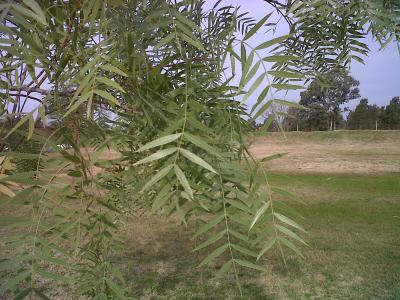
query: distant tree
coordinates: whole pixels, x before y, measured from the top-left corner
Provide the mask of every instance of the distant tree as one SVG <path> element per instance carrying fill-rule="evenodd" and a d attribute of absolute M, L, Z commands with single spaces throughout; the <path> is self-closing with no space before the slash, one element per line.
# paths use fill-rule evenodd
<path fill-rule="evenodd" d="M 388 106 L 386 106 L 383 110 L 381 114 L 380 119 L 385 130 L 386 129 L 400 129 L 400 98 L 398 95 L 397 97 L 393 97 Z"/>
<path fill-rule="evenodd" d="M 284 129 L 283 125 L 287 114 L 288 108 L 288 107 L 279 103 L 272 103 L 270 107 L 265 111 L 263 115 L 265 119 L 263 125 L 269 122 L 270 117 L 272 120 L 271 124 L 268 127 L 268 131 L 279 131 L 282 129 Z"/>
<path fill-rule="evenodd" d="M 360 96 L 358 87 L 360 82 L 356 80 L 344 69 L 335 68 L 329 71 L 323 75 L 318 79 L 313 80 L 306 90 L 300 94 L 301 96 L 300 104 L 308 108 L 308 113 L 301 113 L 301 116 L 305 118 L 309 124 L 308 129 L 319 128 L 318 130 L 326 130 L 329 128 L 333 130 L 340 126 L 343 122 L 340 106 Z M 328 114 L 328 121 L 325 126 L 321 122 L 326 118 L 325 114 Z M 312 123 L 313 119 L 317 123 Z"/>
<path fill-rule="evenodd" d="M 363 98 L 357 106 L 354 111 L 350 111 L 348 118 L 348 129 L 374 129 L 379 118 L 380 112 L 380 108 L 375 105 L 368 105 L 368 99 Z"/>
<path fill-rule="evenodd" d="M 296 131 L 297 129 L 301 131 L 323 131 L 328 129 L 329 117 L 328 113 L 323 106 L 317 103 L 312 103 L 306 107 L 306 110 L 296 109 L 298 108 L 292 108 L 288 109 L 287 114 L 283 122 L 283 126 L 286 130 L 291 131 Z"/>

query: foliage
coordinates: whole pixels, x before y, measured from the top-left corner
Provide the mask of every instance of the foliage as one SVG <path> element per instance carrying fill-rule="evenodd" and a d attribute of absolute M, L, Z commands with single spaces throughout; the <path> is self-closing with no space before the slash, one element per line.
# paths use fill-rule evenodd
<path fill-rule="evenodd" d="M 368 99 L 361 99 L 360 103 L 357 106 L 354 111 L 350 112 L 348 116 L 348 125 L 347 123 L 349 129 L 373 129 L 376 127 L 378 119 L 380 114 L 380 110 L 378 106 L 374 105 L 368 105 Z"/>
<path fill-rule="evenodd" d="M 359 97 L 358 81 L 351 77 L 348 72 L 342 69 L 333 69 L 310 83 L 306 91 L 300 93 L 301 98 L 299 103 L 307 109 L 305 110 L 292 110 L 285 123 L 287 127 L 293 130 L 298 125 L 301 130 L 333 130 L 340 126 L 343 122 L 340 106 L 341 105 Z"/>
<path fill-rule="evenodd" d="M 12 230 L 16 234 L 2 241 L 1 279 L 0 293 L 12 293 L 18 300 L 33 295 L 44 299 L 53 291 L 46 289 L 46 282 L 58 282 L 64 286 L 69 298 L 77 298 L 81 295 L 95 299 L 128 299 L 124 278 L 113 262 L 113 256 L 125 246 L 121 229 L 128 215 L 138 211 L 166 216 L 177 215 L 187 227 L 194 216 L 206 219 L 195 235 L 204 240 L 195 250 L 207 249 L 207 254 L 199 266 L 205 266 L 217 259 L 226 259 L 216 275 L 221 276 L 230 271 L 234 273 L 240 290 L 239 269 L 247 268 L 263 271 L 260 261 L 269 249 L 276 246 L 282 254 L 284 248 L 301 255 L 298 244 L 306 244 L 298 234 L 305 230 L 276 207 L 273 194 L 286 192 L 269 187 L 266 173 L 248 152 L 244 138 L 249 123 L 264 113 L 272 103 L 297 106 L 274 96 L 274 91 L 302 88 L 296 81 L 311 79 L 316 75 L 304 66 L 319 70 L 321 65 L 312 60 L 305 61 L 296 53 L 288 54 L 287 40 L 306 45 L 308 34 L 317 27 L 328 25 L 323 23 L 286 36 L 270 39 L 253 48 L 247 41 L 259 30 L 274 28 L 268 23 L 269 15 L 257 22 L 234 7 L 217 5 L 208 11 L 202 1 L 76 1 L 25 1 L 1 3 L 1 65 L 2 137 L 1 202 L 20 214 L 8 217 L 5 230 Z M 299 27 L 304 21 L 298 13 L 315 16 L 315 10 L 330 16 L 330 6 L 324 1 L 312 11 L 287 1 L 287 14 Z M 358 44 L 358 40 L 341 38 L 333 34 L 330 43 L 340 43 L 335 51 L 342 67 L 354 57 L 348 53 L 346 46 Z M 333 16 L 351 22 L 339 28 L 353 28 L 364 35 L 362 17 L 368 22 L 370 16 L 349 17 L 346 5 Z M 44 167 L 28 172 L 15 172 L 9 158 L 36 159 Z M 374 34 L 387 40 L 398 32 L 396 27 L 377 26 L 371 17 Z M 24 140 L 39 142 L 42 146 L 39 154 L 18 152 Z M 250 116 L 245 110 L 244 103 L 265 82 Z M 241 69 L 241 80 L 237 87 L 232 82 L 238 65 Z M 319 50 L 328 40 L 322 35 L 321 40 L 312 47 Z M 51 122 L 50 133 L 45 136 L 39 129 L 42 125 L 48 127 Z M 109 157 L 108 148 L 119 153 L 116 158 Z M 266 62 L 275 62 L 272 69 L 267 68 Z M 46 153 L 50 146 L 56 153 Z M 268 57 L 263 57 L 262 51 L 268 51 Z M 230 62 L 230 72 L 225 69 Z"/>
<path fill-rule="evenodd" d="M 292 108 L 288 110 L 288 114 L 286 115 L 283 123 L 283 127 L 287 130 L 292 131 L 298 130 L 307 131 L 324 131 L 329 129 L 329 115 L 323 106 L 322 106 L 317 103 L 312 103 L 306 106 L 306 110 L 300 110 Z"/>
<path fill-rule="evenodd" d="M 398 95 L 397 97 L 393 97 L 388 105 L 382 109 L 380 116 L 380 119 L 382 123 L 383 128 L 386 129 L 400 129 L 400 98 Z"/>
<path fill-rule="evenodd" d="M 383 50 L 391 41 L 399 41 L 400 33 L 399 13 L 400 3 L 396 0 L 369 0 L 365 1 L 353 0 L 337 0 L 293 1 L 289 0 L 283 5 L 289 13 L 285 15 L 290 27 L 292 36 L 284 42 L 286 46 L 285 53 L 295 55 L 302 59 L 298 65 L 303 71 L 312 73 L 316 71 L 322 74 L 336 68 L 338 63 L 348 68 L 353 60 L 363 63 L 363 56 L 368 53 L 370 47 L 362 40 L 370 33 L 381 45 Z M 266 0 L 264 1 L 277 3 L 278 1 Z"/>
<path fill-rule="evenodd" d="M 393 97 L 388 106 L 379 107 L 376 105 L 368 105 L 368 99 L 362 99 L 358 105 L 355 110 L 350 112 L 348 118 L 348 128 L 351 129 L 400 129 L 400 104 L 399 97 Z"/>

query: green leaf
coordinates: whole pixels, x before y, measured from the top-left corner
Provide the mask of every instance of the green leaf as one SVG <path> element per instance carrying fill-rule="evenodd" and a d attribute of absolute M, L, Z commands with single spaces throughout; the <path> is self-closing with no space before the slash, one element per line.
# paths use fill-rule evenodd
<path fill-rule="evenodd" d="M 14 300 L 20 300 L 24 299 L 30 294 L 33 289 L 34 288 L 30 287 L 25 289 L 24 289 L 21 291 L 16 295 L 15 294 Z"/>
<path fill-rule="evenodd" d="M 296 56 L 290 55 L 274 55 L 270 56 L 263 58 L 264 61 L 269 62 L 275 62 L 282 63 L 293 60 L 300 60 L 300 58 Z"/>
<path fill-rule="evenodd" d="M 186 25 L 192 29 L 199 31 L 197 32 L 202 32 L 202 29 L 192 21 L 190 20 L 180 13 L 174 10 L 172 10 L 172 12 L 177 19 L 177 20 Z"/>
<path fill-rule="evenodd" d="M 247 75 L 245 73 L 247 72 L 243 72 L 246 68 L 246 66 L 245 68 L 246 63 L 251 62 L 247 65 L 249 65 L 247 69 L 249 69 L 250 66 L 252 62 L 252 59 L 247 59 L 247 57 L 246 48 L 244 43 L 240 43 L 241 47 L 240 59 L 239 59 L 242 65 L 242 75 L 243 76 Z M 252 57 L 250 54 L 249 58 L 254 57 L 254 54 Z M 233 50 L 232 53 L 235 53 Z"/>
<path fill-rule="evenodd" d="M 184 136 L 187 140 L 195 145 L 200 148 L 204 150 L 210 154 L 215 156 L 218 158 L 222 158 L 222 156 L 217 149 L 209 145 L 205 140 L 198 136 L 193 135 L 186 132 L 185 131 Z"/>
<path fill-rule="evenodd" d="M 234 237 L 247 243 L 249 242 L 249 237 L 234 230 L 230 228 L 229 231 L 230 234 Z"/>
<path fill-rule="evenodd" d="M 38 113 L 41 119 L 43 126 L 46 127 L 46 115 L 45 108 L 42 104 L 40 107 L 39 105 L 38 112 Z"/>
<path fill-rule="evenodd" d="M 279 241 L 299 255 L 300 257 L 304 258 L 304 257 L 298 248 L 290 241 L 282 237 L 278 237 Z"/>
<path fill-rule="evenodd" d="M 268 156 L 261 159 L 262 162 L 270 161 L 275 159 L 280 158 L 288 154 L 288 152 L 284 152 L 286 153 L 279 153 Z"/>
<path fill-rule="evenodd" d="M 71 170 L 67 172 L 68 176 L 75 177 L 82 177 L 82 175 L 83 175 L 81 171 L 77 170 Z"/>
<path fill-rule="evenodd" d="M 19 120 L 15 126 L 9 131 L 5 137 L 6 138 L 7 138 L 20 127 L 27 121 L 30 119 L 31 113 L 28 114 Z"/>
<path fill-rule="evenodd" d="M 37 2 L 33 0 L 23 0 L 23 3 L 31 9 L 37 16 L 40 21 L 43 25 L 47 25 L 46 19 L 45 15 L 43 11 Z"/>
<path fill-rule="evenodd" d="M 50 256 L 42 251 L 38 256 L 39 258 L 48 263 L 54 264 L 69 269 L 74 269 L 74 266 L 69 263 L 66 261 Z"/>
<path fill-rule="evenodd" d="M 173 166 L 172 164 L 165 167 L 158 172 L 146 183 L 142 189 L 142 191 L 144 191 L 148 189 L 164 177 L 169 173 Z"/>
<path fill-rule="evenodd" d="M 234 56 L 232 55 L 230 55 L 230 64 L 233 76 L 234 75 L 236 74 L 236 61 Z"/>
<path fill-rule="evenodd" d="M 245 103 L 247 100 L 259 86 L 263 81 L 265 78 L 265 74 L 261 74 L 254 82 L 251 86 L 247 93 L 245 95 L 241 102 L 241 104 Z"/>
<path fill-rule="evenodd" d="M 96 77 L 96 79 L 97 81 L 107 85 L 108 86 L 116 89 L 117 90 L 122 91 L 120 92 L 125 92 L 125 90 L 116 82 L 108 78 L 100 76 L 101 77 Z"/>
<path fill-rule="evenodd" d="M 105 277 L 104 279 L 107 285 L 118 298 L 119 299 L 126 299 L 125 294 L 124 288 L 123 288 L 119 286 L 111 280 L 110 279 Z"/>
<path fill-rule="evenodd" d="M 249 228 L 249 232 L 257 222 L 258 221 L 260 217 L 262 217 L 265 212 L 269 208 L 270 202 L 268 201 L 269 202 L 265 202 L 258 210 L 255 215 Z"/>
<path fill-rule="evenodd" d="M 206 247 L 214 243 L 219 240 L 226 234 L 226 230 L 225 229 L 223 230 L 209 238 L 209 239 L 202 243 L 193 250 L 193 251 L 197 251 Z"/>
<path fill-rule="evenodd" d="M 0 182 L 5 182 L 9 181 L 11 182 L 20 183 L 30 185 L 32 185 L 35 181 L 32 179 L 37 175 L 35 171 L 29 171 L 27 172 L 17 172 L 9 176 L 0 178 Z"/>
<path fill-rule="evenodd" d="M 256 109 L 265 99 L 267 95 L 270 88 L 270 86 L 266 86 L 260 94 L 256 102 L 253 106 L 250 112 L 252 114 Z M 254 117 L 255 120 L 258 117 Z"/>
<path fill-rule="evenodd" d="M 218 270 L 218 271 L 215 276 L 215 278 L 219 278 L 226 274 L 231 268 L 232 264 L 232 260 L 228 261 Z"/>
<path fill-rule="evenodd" d="M 278 90 L 289 90 L 304 89 L 304 87 L 303 86 L 290 84 L 284 83 L 276 83 L 271 85 L 272 87 Z"/>
<path fill-rule="evenodd" d="M 2 272 L 6 270 L 17 269 L 19 268 L 22 263 L 25 263 L 32 260 L 32 256 L 30 255 L 20 255 L 15 257 L 11 260 L 5 260 L 0 262 L 0 271 Z M 7 241 L 2 241 L 5 242 Z"/>
<path fill-rule="evenodd" d="M 273 238 L 266 243 L 262 249 L 257 257 L 257 261 L 274 245 L 276 241 L 276 238 L 275 237 Z"/>
<path fill-rule="evenodd" d="M 268 75 L 269 74 L 275 77 L 288 78 L 298 79 L 302 79 L 306 77 L 302 74 L 297 72 L 292 72 L 276 70 L 272 70 L 274 71 L 268 71 Z"/>
<path fill-rule="evenodd" d="M 248 207 L 241 202 L 242 201 L 231 199 L 226 199 L 226 202 L 233 206 L 233 207 L 237 208 L 242 211 L 247 212 L 251 214 L 253 214 L 253 211 Z"/>
<path fill-rule="evenodd" d="M 281 222 L 283 222 L 304 232 L 306 232 L 301 226 L 294 221 L 283 215 L 279 213 L 274 213 L 274 216 L 278 218 Z"/>
<path fill-rule="evenodd" d="M 95 90 L 94 88 L 93 93 L 96 94 L 105 99 L 112 105 L 114 105 L 114 104 L 118 106 L 120 105 L 119 102 L 114 96 L 107 92 L 102 90 L 96 89 Z"/>
<path fill-rule="evenodd" d="M 50 298 L 49 298 L 44 294 L 43 294 L 41 290 L 37 289 L 33 288 L 35 289 L 33 289 L 36 295 L 40 297 L 40 299 L 46 300 L 50 300 Z"/>
<path fill-rule="evenodd" d="M 290 35 L 283 35 L 285 36 L 278 37 L 265 42 L 256 47 L 255 49 L 258 50 L 264 49 L 270 47 L 274 45 L 282 42 L 286 40 Z"/>
<path fill-rule="evenodd" d="M 93 299 L 94 300 L 108 300 L 109 298 L 106 294 L 102 292 L 102 293 L 96 295 Z"/>
<path fill-rule="evenodd" d="M 156 147 L 170 143 L 176 140 L 183 135 L 181 134 L 183 133 L 176 133 L 178 134 L 173 134 L 162 137 L 150 142 L 139 148 L 136 152 L 141 152 Z"/>
<path fill-rule="evenodd" d="M 253 257 L 257 257 L 257 254 L 254 252 L 248 249 L 236 244 L 231 244 L 232 248 L 236 250 L 237 251 L 241 252 L 243 254 L 248 255 Z"/>
<path fill-rule="evenodd" d="M 243 40 L 245 41 L 246 40 L 252 37 L 261 27 L 268 19 L 271 15 L 273 13 L 270 13 L 267 15 L 258 22 L 256 24 L 245 36 Z"/>
<path fill-rule="evenodd" d="M 64 118 L 70 114 L 71 113 L 77 110 L 79 107 L 81 105 L 89 98 L 93 96 L 93 91 L 89 91 L 83 95 L 82 94 L 78 100 L 74 102 L 74 104 L 70 106 L 66 113 L 64 114 L 62 118 Z"/>
<path fill-rule="evenodd" d="M 304 244 L 305 245 L 307 245 L 307 243 L 305 243 L 303 239 L 302 239 L 296 234 L 292 231 L 288 229 L 287 228 L 277 224 L 273 225 L 281 232 L 294 239 Z"/>
<path fill-rule="evenodd" d="M 37 270 L 36 273 L 40 275 L 42 277 L 53 280 L 65 282 L 67 281 L 67 278 L 61 275 L 55 273 L 39 270 Z"/>
<path fill-rule="evenodd" d="M 23 271 L 11 279 L 8 280 L 4 282 L 3 283 L 0 288 L 0 293 L 3 293 L 9 290 L 14 290 L 18 284 L 26 279 L 31 275 L 31 271 L 29 270 L 27 271 Z"/>
<path fill-rule="evenodd" d="M 195 47 L 202 51 L 205 51 L 205 49 L 201 42 L 196 38 L 196 39 L 190 37 L 185 34 L 181 33 L 178 35 L 185 41 Z"/>
<path fill-rule="evenodd" d="M 124 72 L 118 68 L 112 65 L 108 64 L 106 65 L 100 65 L 99 67 L 104 70 L 115 73 L 116 74 L 120 75 L 124 77 L 128 77 L 128 75 Z"/>
<path fill-rule="evenodd" d="M 188 181 L 185 175 L 178 165 L 174 165 L 175 173 L 179 181 L 184 189 L 191 199 L 193 199 L 193 193 Z"/>
<path fill-rule="evenodd" d="M 181 148 L 180 149 L 180 153 L 188 159 L 198 165 L 216 174 L 217 174 L 213 167 L 201 158 L 195 154 L 185 149 Z"/>
<path fill-rule="evenodd" d="M 297 103 L 285 100 L 277 99 L 273 99 L 272 101 L 276 103 L 278 103 L 284 106 L 297 108 L 298 109 L 305 109 L 305 107 Z"/>
<path fill-rule="evenodd" d="M 169 148 L 160 150 L 153 154 L 144 158 L 133 164 L 133 166 L 150 162 L 163 158 L 172 154 L 177 151 L 177 148 L 175 147 L 171 147 L 173 148 Z"/>
<path fill-rule="evenodd" d="M 243 77 L 242 76 L 243 81 L 239 84 L 242 86 L 246 86 L 246 85 L 254 76 L 258 70 L 261 63 L 261 61 L 258 61 L 251 69 L 250 71 L 245 78 Z"/>
<path fill-rule="evenodd" d="M 174 192 L 170 192 L 166 191 L 163 194 L 161 190 L 154 199 L 152 206 L 151 212 L 153 213 L 162 207 L 168 199 L 170 199 Z M 166 185 L 162 188 L 167 187 L 169 190 L 170 186 L 168 185 Z"/>
<path fill-rule="evenodd" d="M 264 268 L 260 266 L 255 264 L 248 261 L 241 260 L 237 259 L 234 259 L 234 263 L 235 262 L 240 265 L 244 267 L 249 268 L 260 271 L 265 272 L 267 272 L 268 271 Z"/>
<path fill-rule="evenodd" d="M 175 32 L 173 32 L 169 34 L 163 38 L 156 44 L 154 48 L 157 50 L 161 48 L 163 46 L 171 42 L 175 37 Z"/>
<path fill-rule="evenodd" d="M 41 14 L 28 9 L 20 5 L 13 5 L 14 9 L 18 11 L 21 14 L 25 16 L 33 19 L 45 26 L 47 25 L 46 19 L 43 14 L 42 16 Z M 28 2 L 33 3 L 33 1 L 26 1 Z"/>
<path fill-rule="evenodd" d="M 360 57 L 355 55 L 350 55 L 350 58 L 353 59 L 362 64 L 365 65 L 365 61 Z"/>
<path fill-rule="evenodd" d="M 245 47 L 243 46 L 241 55 L 242 63 L 242 78 L 245 78 L 252 65 L 254 58 L 254 51 L 251 51 L 250 55 L 249 53 L 249 57 L 242 57 L 247 54 L 246 53 Z M 243 82 L 244 80 L 244 79 L 240 81 Z"/>
<path fill-rule="evenodd" d="M 218 224 L 223 220 L 225 216 L 223 214 L 221 215 L 217 215 L 211 219 L 207 221 L 208 222 L 201 227 L 199 229 L 194 236 L 194 238 L 196 238 L 200 235 L 206 232 L 217 225 Z"/>
<path fill-rule="evenodd" d="M 270 115 L 265 121 L 263 126 L 262 126 L 260 130 L 263 131 L 267 131 L 272 123 L 275 119 L 275 115 Z"/>
<path fill-rule="evenodd" d="M 34 118 L 32 114 L 30 114 L 28 126 L 28 131 L 27 140 L 30 140 L 32 137 L 34 130 L 35 126 L 35 122 Z"/>
<path fill-rule="evenodd" d="M 213 260 L 222 254 L 227 250 L 229 244 L 224 244 L 216 249 L 203 260 L 199 265 L 199 267 L 200 267 L 204 266 L 208 264 Z"/>

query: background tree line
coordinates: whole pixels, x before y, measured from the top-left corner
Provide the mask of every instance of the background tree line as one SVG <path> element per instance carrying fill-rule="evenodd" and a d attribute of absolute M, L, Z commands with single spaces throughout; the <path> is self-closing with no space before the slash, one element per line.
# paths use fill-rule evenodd
<path fill-rule="evenodd" d="M 276 114 L 280 117 L 275 119 L 269 130 L 276 131 L 281 127 L 285 130 L 290 131 L 320 131 L 340 129 L 362 130 L 369 129 L 392 130 L 400 129 L 400 97 L 398 96 L 391 99 L 388 105 L 380 107 L 376 105 L 368 105 L 368 98 L 362 98 L 354 110 L 350 110 L 346 107 L 341 109 L 342 105 L 347 103 L 360 97 L 359 82 L 355 79 L 344 69 L 332 69 L 323 75 L 315 79 L 311 82 L 306 90 L 300 93 L 300 99 L 299 104 L 305 108 L 303 110 L 296 107 L 291 107 L 287 108 L 279 105 L 272 106 L 264 115 L 267 121 L 269 115 Z M 347 119 L 343 117 L 343 112 L 348 112 Z"/>
<path fill-rule="evenodd" d="M 377 105 L 368 105 L 368 99 L 363 98 L 355 109 L 356 110 L 350 112 L 347 119 L 347 129 L 376 129 L 396 130 L 400 129 L 400 97 L 398 96 L 392 98 L 387 106 L 378 107 Z"/>

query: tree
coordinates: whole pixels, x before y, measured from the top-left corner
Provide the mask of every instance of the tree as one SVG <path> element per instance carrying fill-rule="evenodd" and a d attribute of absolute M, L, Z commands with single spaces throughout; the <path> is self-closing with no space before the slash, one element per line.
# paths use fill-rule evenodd
<path fill-rule="evenodd" d="M 296 130 L 305 131 L 324 131 L 328 129 L 329 119 L 329 115 L 326 111 L 320 104 L 314 103 L 303 109 L 292 108 L 288 110 L 288 114 L 284 117 L 283 126 L 286 130 L 293 131 L 298 131 Z"/>
<path fill-rule="evenodd" d="M 383 126 L 386 129 L 400 129 L 400 98 L 398 95 L 397 97 L 393 97 L 390 102 L 389 105 L 384 108 L 380 116 Z"/>
<path fill-rule="evenodd" d="M 233 6 L 221 6 L 218 2 L 209 10 L 203 1 L 92 0 L 50 1 L 29 0 L 0 3 L 1 125 L 0 190 L 3 202 L 13 207 L 17 217 L 9 217 L 7 227 L 18 233 L 4 243 L 7 250 L 1 260 L 2 278 L 1 292 L 18 299 L 37 297 L 46 299 L 44 285 L 50 286 L 49 281 L 62 281 L 68 298 L 129 299 L 121 273 L 114 262 L 113 256 L 125 245 L 120 229 L 130 212 L 136 209 L 167 216 L 176 215 L 189 227 L 193 216 L 206 220 L 195 235 L 204 240 L 195 250 L 207 249 L 201 267 L 217 259 L 223 264 L 217 276 L 232 272 L 241 291 L 239 276 L 241 267 L 264 271 L 261 262 L 266 252 L 276 246 L 281 253 L 289 250 L 301 255 L 298 245 L 305 243 L 298 233 L 304 230 L 275 205 L 274 189 L 268 188 L 265 171 L 247 150 L 245 135 L 248 124 L 260 116 L 274 103 L 297 106 L 269 95 L 276 90 L 300 89 L 299 80 L 313 80 L 318 73 L 336 66 L 344 67 L 368 52 L 368 47 L 356 38 L 366 36 L 364 25 L 368 23 L 373 36 L 384 45 L 399 35 L 398 1 L 335 1 L 302 2 L 266 0 L 290 24 L 289 35 L 267 39 L 255 47 L 247 42 L 255 33 L 274 30 L 268 15 L 257 22 Z M 9 159 L 37 159 L 43 167 L 29 172 L 16 171 Z M 244 104 L 263 82 L 265 86 L 249 116 Z M 35 140 L 42 144 L 40 153 L 20 153 L 25 140 Z M 120 152 L 118 160 L 98 160 L 100 154 L 110 148 Z M 43 135 L 40 126 L 51 122 L 57 126 L 47 135 Z M 239 85 L 233 84 L 237 65 L 242 69 Z M 57 153 L 50 155 L 45 151 L 50 145 Z M 266 62 L 274 62 L 271 69 Z"/>
<path fill-rule="evenodd" d="M 343 121 L 341 113 L 340 105 L 344 104 L 356 98 L 360 97 L 358 88 L 359 82 L 353 78 L 343 69 L 338 69 L 336 68 L 323 75 L 319 80 L 317 79 L 311 82 L 306 91 L 300 93 L 301 99 L 299 103 L 309 109 L 309 113 L 301 115 L 310 121 L 309 129 L 316 127 L 326 130 L 329 128 L 334 131 Z M 324 125 L 320 122 L 325 118 L 324 114 L 328 114 L 329 121 Z M 314 119 L 318 124 L 312 124 Z"/>
<path fill-rule="evenodd" d="M 380 112 L 380 108 L 375 105 L 368 105 L 368 99 L 363 98 L 357 106 L 354 111 L 351 111 L 348 116 L 348 129 L 375 129 L 379 118 Z"/>
<path fill-rule="evenodd" d="M 279 131 L 283 129 L 283 124 L 286 114 L 287 116 L 287 111 L 288 107 L 282 104 L 277 103 L 273 103 L 264 113 L 263 115 L 264 119 L 264 124 L 268 122 L 270 121 L 268 120 L 274 120 L 268 126 L 268 130 L 271 131 Z"/>

